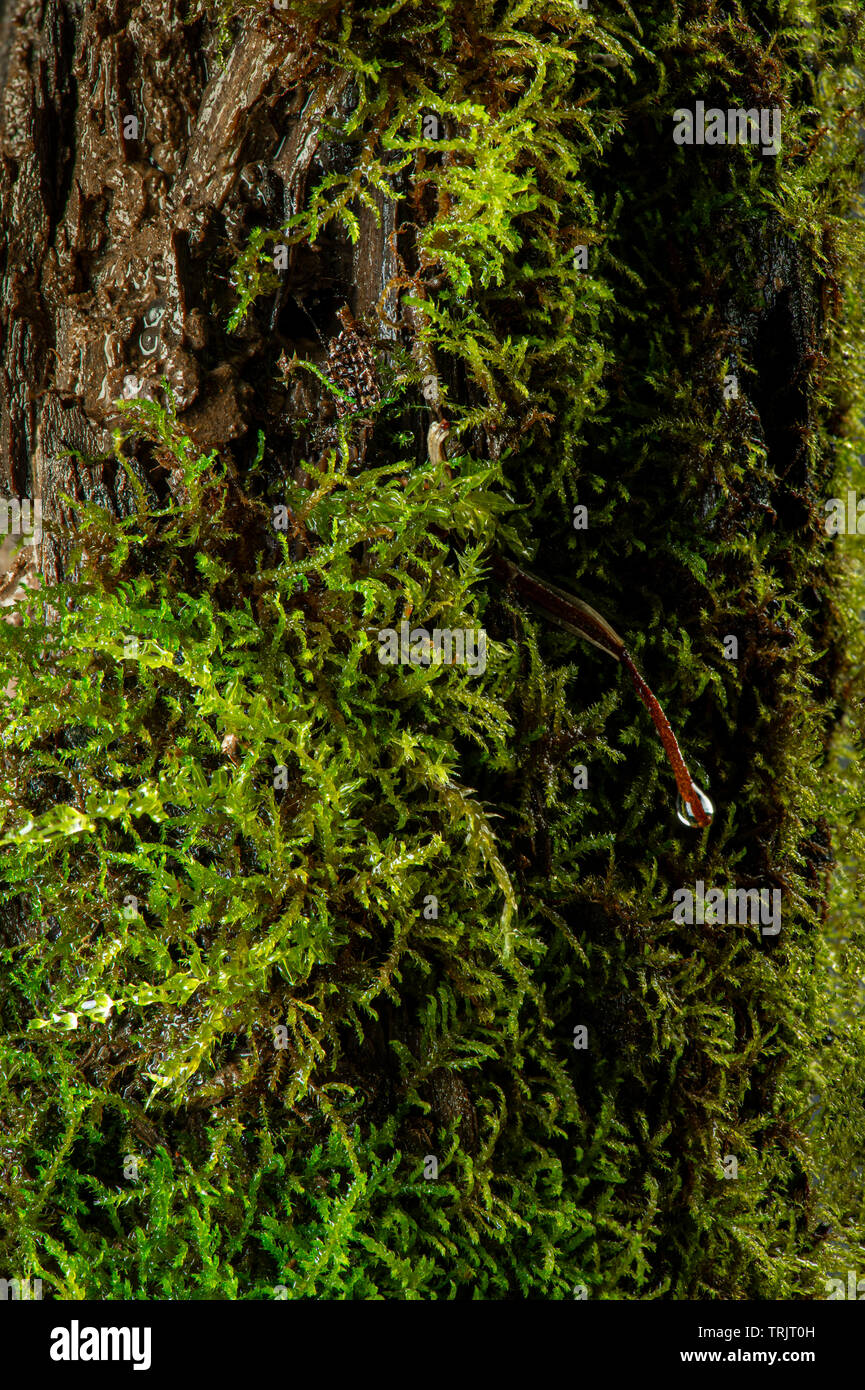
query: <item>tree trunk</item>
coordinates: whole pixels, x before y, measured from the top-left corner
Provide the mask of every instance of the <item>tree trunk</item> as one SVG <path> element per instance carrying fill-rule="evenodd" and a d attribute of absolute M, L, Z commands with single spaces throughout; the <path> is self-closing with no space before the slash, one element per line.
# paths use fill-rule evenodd
<path fill-rule="evenodd" d="M 244 1297 L 287 1286 L 295 1297 L 480 1296 L 742 1298 L 807 1297 L 824 1232 L 847 1219 L 828 1134 L 854 1149 L 862 1126 L 836 1112 L 808 1149 L 802 1098 L 813 1075 L 805 1033 L 825 1030 L 831 991 L 823 949 L 833 840 L 817 771 L 851 695 L 836 604 L 838 565 L 821 525 L 848 417 L 862 327 L 841 294 L 852 274 L 847 219 L 859 154 L 811 122 L 810 70 L 845 71 L 861 40 L 839 20 L 791 25 L 773 53 L 761 4 L 735 33 L 705 0 L 688 4 L 689 29 L 596 6 L 531 4 L 507 21 L 485 0 L 420 19 L 344 4 L 186 6 L 177 0 L 7 0 L 0 23 L 0 457 L 3 495 L 41 510 L 22 554 L 7 545 L 0 599 L 77 580 L 87 504 L 118 520 L 191 503 L 187 460 L 214 454 L 226 471 L 201 504 L 212 548 L 139 557 L 122 576 L 142 602 L 177 560 L 177 614 L 204 573 L 228 623 L 202 660 L 200 788 L 223 788 L 226 819 L 253 782 L 243 742 L 290 724 L 298 761 L 279 788 L 272 840 L 303 842 L 277 886 L 257 844 L 265 801 L 221 838 L 200 817 L 197 859 L 174 821 L 149 869 L 148 956 L 123 958 L 116 988 L 153 979 L 152 1026 L 129 1010 L 92 1035 L 70 1023 L 75 970 L 50 954 L 64 930 L 61 901 L 43 921 L 42 883 L 16 860 L 2 909 L 1 945 L 52 962 L 6 1009 L 9 1030 L 65 1025 L 63 1129 L 56 1130 L 51 1062 L 7 1104 L 25 1156 L 9 1178 L 23 1213 L 8 1242 L 61 1290 L 110 1296 L 89 1269 L 89 1233 L 105 1242 L 113 1298 L 129 1288 L 123 1243 L 93 1211 L 67 1243 L 68 1273 L 31 1232 L 65 1241 L 64 1212 L 91 1179 L 110 1187 L 128 1145 L 143 1145 L 186 1241 L 210 1196 L 210 1152 L 231 1153 L 231 1191 L 217 1213 L 226 1233 L 244 1230 L 210 1296 Z M 713 828 L 683 831 L 663 807 L 675 791 L 646 716 L 609 663 L 528 618 L 503 552 L 612 613 L 719 805 Z M 132 797 L 134 777 L 116 778 L 96 703 L 30 747 L 20 725 L 4 756 L 7 813 L 18 822 L 73 808 L 97 823 L 93 785 Z M 423 593 L 430 627 L 449 612 L 482 617 L 498 661 L 482 690 L 393 682 L 355 638 L 410 620 Z M 773 160 L 741 165 L 741 150 L 683 151 L 670 140 L 671 109 L 718 82 L 720 106 L 740 105 L 739 72 L 759 107 L 784 104 L 792 184 L 777 188 Z M 670 895 L 697 882 L 785 893 L 783 935 L 709 923 L 671 921 Z M 266 642 L 239 727 L 219 726 L 238 667 L 217 664 L 277 614 L 297 688 L 316 690 L 315 735 L 274 674 Z M 195 632 L 165 665 L 165 701 L 141 735 L 140 756 L 181 821 L 163 783 L 199 735 L 177 682 Z M 249 991 L 158 1001 L 161 974 L 196 970 L 224 944 L 250 973 Z M 107 893 L 136 871 L 129 845 L 111 821 L 98 871 L 44 844 L 73 901 L 86 872 Z M 289 559 L 333 558 L 289 587 L 268 587 L 283 551 L 263 519 L 291 492 Z M 430 419 L 455 414 L 465 456 L 419 483 Z M 193 1035 L 201 1050 L 165 1101 L 149 1094 L 153 1077 Z M 281 929 L 287 901 L 300 902 L 285 952 L 262 987 L 251 963 Z M 195 915 L 233 874 L 249 894 L 248 917 Z M 340 178 L 354 179 L 340 218 L 298 221 Z M 148 1227 L 154 1269 L 177 1275 L 169 1235 Z M 808 222 L 808 138 L 827 162 Z M 414 531 L 383 560 L 400 494 Z M 81 977 L 100 983 L 81 897 Z M 72 1155 L 42 1194 L 37 1180 L 62 1137 Z M 266 1219 L 238 1210 L 233 1188 L 253 1184 Z M 845 1086 L 861 1085 L 862 1037 L 850 1047 Z M 376 690 L 353 706 L 340 665 Z M 835 793 L 835 821 L 855 821 L 848 791 Z M 150 697 L 147 671 L 116 712 Z M 274 1217 L 287 1187 L 306 1205 Z M 174 880 L 196 934 L 183 938 Z M 142 837 L 143 800 L 122 828 Z M 222 544 L 223 503 L 238 540 Z M 181 1195 L 180 1153 L 196 1173 Z M 333 1268 L 315 1263 L 333 1232 Z M 77 1086 L 91 1107 L 69 1119 Z M 268 1138 L 241 1133 L 259 1113 Z M 732 1155 L 749 1181 L 728 1182 Z M 273 905 L 255 897 L 270 873 Z"/>

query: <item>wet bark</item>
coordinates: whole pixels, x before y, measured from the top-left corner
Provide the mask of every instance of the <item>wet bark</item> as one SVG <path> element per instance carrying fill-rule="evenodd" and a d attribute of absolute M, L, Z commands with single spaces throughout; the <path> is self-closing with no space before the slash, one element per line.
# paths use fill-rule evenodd
<path fill-rule="evenodd" d="M 229 278 L 233 260 L 254 225 L 275 226 L 303 205 L 309 183 L 338 164 L 341 149 L 323 139 L 321 117 L 352 100 L 345 75 L 315 70 L 287 15 L 276 12 L 240 18 L 236 42 L 220 63 L 215 24 L 205 15 L 184 23 L 188 6 L 168 0 L 89 0 L 73 5 L 56 0 L 7 0 L 2 19 L 0 135 L 0 490 L 5 496 L 41 500 L 44 534 L 35 559 L 49 582 L 63 575 L 69 558 L 74 508 L 67 499 L 94 501 L 123 516 L 134 508 L 133 488 L 110 454 L 118 399 L 142 396 L 164 399 L 163 377 L 169 382 L 182 428 L 201 449 L 228 452 L 242 473 L 264 429 L 271 465 L 284 475 L 311 450 L 332 409 L 309 374 L 284 379 L 276 366 L 283 353 L 323 361 L 344 307 L 368 320 L 396 266 L 387 208 L 381 224 L 365 209 L 357 249 L 344 238 L 323 236 L 315 252 L 296 247 L 275 294 L 257 303 L 238 333 L 226 331 L 234 297 Z M 142 441 L 132 462 L 143 483 L 163 498 L 172 481 L 158 456 Z M 299 417 L 313 421 L 307 433 L 296 424 Z"/>

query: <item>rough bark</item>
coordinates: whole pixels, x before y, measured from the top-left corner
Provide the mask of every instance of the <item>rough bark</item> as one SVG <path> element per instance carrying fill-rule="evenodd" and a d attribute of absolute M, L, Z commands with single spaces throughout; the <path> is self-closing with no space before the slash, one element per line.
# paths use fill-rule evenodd
<path fill-rule="evenodd" d="M 328 415 L 311 380 L 280 382 L 276 364 L 283 352 L 323 361 L 328 343 L 339 333 L 338 311 L 347 305 L 359 319 L 371 317 L 396 265 L 391 226 L 364 208 L 358 250 L 336 241 L 315 257 L 294 249 L 277 292 L 231 337 L 224 328 L 231 304 L 228 257 L 242 246 L 253 223 L 275 224 L 301 207 L 311 174 L 321 177 L 338 155 L 322 139 L 321 116 L 349 98 L 345 76 L 307 71 L 289 20 L 280 14 L 246 18 L 223 66 L 219 61 L 214 25 L 204 19 L 183 23 L 183 7 L 171 0 L 99 0 L 74 6 L 11 0 L 3 20 L 3 102 L 0 120 L 0 224 L 7 231 L 0 262 L 2 361 L 0 368 L 0 453 L 5 494 L 42 500 L 44 535 L 39 562 L 47 581 L 63 575 L 69 552 L 69 498 L 96 502 L 123 516 L 134 506 L 130 482 L 110 455 L 119 397 L 160 396 L 167 378 L 182 427 L 202 449 L 226 449 L 241 467 L 254 450 L 260 428 L 285 467 L 310 448 L 310 438 L 291 426 L 292 418 Z M 133 464 L 159 496 L 171 485 L 153 452 L 142 445 Z"/>

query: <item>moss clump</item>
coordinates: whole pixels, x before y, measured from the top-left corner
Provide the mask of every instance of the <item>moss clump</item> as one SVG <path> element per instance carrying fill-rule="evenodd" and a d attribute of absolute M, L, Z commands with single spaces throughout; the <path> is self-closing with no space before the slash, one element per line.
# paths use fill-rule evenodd
<path fill-rule="evenodd" d="M 199 456 L 170 407 L 136 404 L 115 451 L 138 490 L 138 513 L 122 522 L 84 507 L 70 576 L 31 599 L 20 629 L 0 624 L 5 703 L 2 1114 L 6 1263 L 66 1297 L 478 1297 L 745 1298 L 815 1297 L 864 1233 L 850 1172 L 862 1142 L 862 1027 L 853 1005 L 863 945 L 848 890 L 826 924 L 832 828 L 844 826 L 845 856 L 861 854 L 859 796 L 830 753 L 842 712 L 860 698 L 842 656 L 857 589 L 822 527 L 822 500 L 847 481 L 860 440 L 850 416 L 863 365 L 856 223 L 859 24 L 834 7 L 692 4 L 639 19 L 627 5 L 293 6 L 310 52 L 308 75 L 345 78 L 349 115 L 328 133 L 335 164 L 282 227 L 260 226 L 234 267 L 237 330 L 273 290 L 272 248 L 354 240 L 361 206 L 397 208 L 398 288 L 411 315 L 380 367 L 386 389 L 374 408 L 343 411 L 319 466 L 288 478 L 266 446 L 242 478 L 227 453 Z M 637 654 L 720 811 L 706 836 L 681 831 L 671 813 L 672 782 L 645 715 L 608 661 L 537 623 L 485 578 L 490 546 L 523 557 L 603 608 Z M 783 154 L 673 146 L 672 110 L 691 103 L 782 108 Z M 489 632 L 488 668 L 381 666 L 375 634 L 402 621 Z M 695 884 L 783 889 L 783 930 L 672 922 L 672 890 Z M 432 364 L 463 451 L 446 470 L 416 461 L 418 386 Z M 147 442 L 176 466 L 174 503 L 159 505 L 134 460 Z M 235 19 L 256 6 L 229 6 L 221 16 L 227 45 Z M 589 767 L 589 791 L 573 790 L 573 765 Z M 442 139 L 423 137 L 433 111 Z"/>

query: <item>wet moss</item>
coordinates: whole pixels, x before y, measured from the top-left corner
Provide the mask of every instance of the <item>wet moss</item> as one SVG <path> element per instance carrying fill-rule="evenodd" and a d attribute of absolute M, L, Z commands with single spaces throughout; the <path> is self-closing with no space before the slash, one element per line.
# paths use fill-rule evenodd
<path fill-rule="evenodd" d="M 14 1206 L 2 1254 L 66 1297 L 550 1297 L 771 1299 L 815 1297 L 861 1244 L 862 936 L 850 877 L 833 890 L 835 862 L 861 863 L 859 572 L 853 546 L 827 540 L 822 503 L 860 475 L 861 228 L 851 216 L 861 175 L 861 23 L 842 8 L 691 2 L 640 18 L 626 5 L 291 6 L 310 53 L 305 81 L 337 84 L 343 97 L 303 205 L 280 225 L 262 218 L 233 262 L 233 333 L 271 322 L 281 283 L 290 284 L 298 336 L 315 293 L 334 308 L 351 283 L 310 270 L 325 245 L 348 267 L 364 226 L 392 209 L 396 260 L 377 306 L 398 290 L 409 311 L 394 330 L 367 314 L 383 389 L 373 405 L 346 411 L 315 345 L 291 361 L 289 415 L 303 467 L 288 467 L 264 434 L 244 475 L 232 450 L 201 452 L 168 402 L 132 404 L 115 446 L 139 505 L 125 521 L 80 507 L 80 568 L 34 598 L 21 628 L 0 627 L 4 663 L 19 683 L 5 698 L 6 914 L 26 912 L 27 936 L 4 945 L 3 1159 Z M 493 547 L 595 603 L 627 638 L 719 810 L 704 836 L 676 823 L 672 780 L 645 714 L 609 660 L 538 621 L 488 576 Z M 783 151 L 674 146 L 671 113 L 694 102 L 781 108 Z M 375 633 L 406 621 L 488 630 L 488 669 L 382 667 Z M 695 883 L 782 890 L 782 930 L 672 920 L 672 893 Z M 457 442 L 447 471 L 424 460 L 423 380 L 433 374 Z M 146 494 L 132 464 L 146 446 L 175 469 L 171 499 Z M 259 5 L 224 7 L 226 56 Z M 73 793 L 45 812 L 31 789 L 56 780 Z M 301 256 L 287 283 L 272 268 L 277 244 Z"/>

